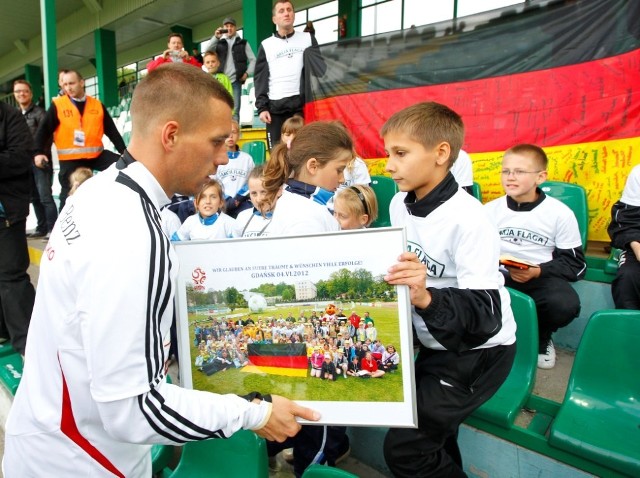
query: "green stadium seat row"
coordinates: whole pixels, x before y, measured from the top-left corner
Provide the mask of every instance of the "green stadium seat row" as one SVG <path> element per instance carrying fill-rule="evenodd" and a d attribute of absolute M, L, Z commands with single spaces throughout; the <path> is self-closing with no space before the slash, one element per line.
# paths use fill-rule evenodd
<path fill-rule="evenodd" d="M 18 387 L 22 376 L 23 366 L 23 361 L 22 356 L 15 351 L 7 342 L 0 344 L 0 383 L 9 391 L 12 396 L 16 393 Z"/>
<path fill-rule="evenodd" d="M 516 336 L 517 342 L 517 352 L 510 374 L 495 395 L 474 412 L 474 416 L 493 423 L 507 429 L 511 428 L 521 409 L 531 395 L 534 387 L 537 367 L 538 343 L 538 327 L 535 303 L 531 297 L 513 289 L 508 288 L 511 300 L 511 305 L 517 326 Z"/>
<path fill-rule="evenodd" d="M 544 193 L 554 198 L 559 200 L 569 207 L 575 214 L 579 227 L 583 248 L 586 252 L 588 233 L 588 208 L 586 191 L 582 186 L 575 184 L 557 181 L 545 181 L 540 187 Z"/>
<path fill-rule="evenodd" d="M 593 314 L 583 334 L 573 365 L 565 398 L 551 426 L 549 438 L 550 445 L 604 465 L 628 476 L 640 476 L 640 381 L 637 374 L 640 369 L 640 355 L 637 350 L 640 339 L 640 311 L 620 310 L 603 310 Z"/>
<path fill-rule="evenodd" d="M 518 327 L 517 334 L 518 348 L 515 361 L 509 376 L 497 393 L 468 419 L 469 423 L 510 440 L 523 440 L 528 446 L 550 456 L 562 456 L 575 466 L 579 466 L 576 458 L 580 459 L 584 470 L 593 471 L 590 467 L 596 467 L 598 476 L 640 476 L 640 405 L 640 381 L 637 376 L 640 365 L 640 355 L 635 352 L 640 341 L 640 311 L 622 310 L 604 310 L 593 313 L 585 329 L 573 363 L 568 386 L 563 402 L 559 405 L 531 395 L 534 385 L 538 342 L 535 306 L 530 298 L 514 290 L 509 290 Z M 526 430 L 514 425 L 515 418 L 523 406 L 539 409 Z"/>

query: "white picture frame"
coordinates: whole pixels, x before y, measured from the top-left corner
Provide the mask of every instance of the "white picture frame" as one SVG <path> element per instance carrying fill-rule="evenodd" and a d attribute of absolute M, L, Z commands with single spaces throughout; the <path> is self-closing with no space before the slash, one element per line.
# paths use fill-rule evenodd
<path fill-rule="evenodd" d="M 176 296 L 176 310 L 179 346 L 180 380 L 182 386 L 217 393 L 277 393 L 320 412 L 320 424 L 364 426 L 417 427 L 411 316 L 409 294 L 406 286 L 388 286 L 381 278 L 406 248 L 405 229 L 391 227 L 299 236 L 250 238 L 181 242 L 175 244 L 180 266 Z M 279 316 L 299 310 L 304 314 L 323 311 L 328 316 L 325 300 L 310 299 L 309 287 L 329 287 L 330 283 L 340 296 L 329 301 L 342 308 L 348 318 L 352 309 L 361 317 L 366 310 L 374 320 L 379 338 L 385 347 L 392 341 L 401 359 L 398 368 L 382 377 L 365 379 L 340 374 L 335 381 L 311 377 L 308 368 L 304 377 L 281 376 L 290 372 L 300 374 L 300 346 L 296 346 L 298 369 L 263 367 L 250 364 L 213 371 L 213 356 L 221 354 L 220 349 L 238 347 L 240 359 L 249 349 L 252 353 L 281 348 L 261 346 L 268 341 L 258 341 L 243 348 L 249 340 L 245 335 L 242 345 L 228 333 L 224 340 L 221 323 L 251 317 L 273 339 L 280 327 Z M 256 289 L 266 290 L 275 284 L 296 293 L 294 300 L 268 305 L 255 297 Z M 376 290 L 385 286 L 389 289 L 377 298 L 374 292 L 355 297 L 337 289 L 343 276 L 357 284 L 377 284 Z M 197 305 L 202 301 L 211 302 L 225 294 L 233 294 L 231 287 L 249 297 L 253 309 L 237 308 L 231 313 L 229 305 L 220 300 L 213 304 Z M 269 297 L 269 302 L 284 299 L 285 291 L 280 299 Z M 262 364 L 262 358 L 254 355 L 253 360 Z M 243 330 L 258 331 L 249 324 Z M 274 323 L 277 329 L 267 326 Z"/>

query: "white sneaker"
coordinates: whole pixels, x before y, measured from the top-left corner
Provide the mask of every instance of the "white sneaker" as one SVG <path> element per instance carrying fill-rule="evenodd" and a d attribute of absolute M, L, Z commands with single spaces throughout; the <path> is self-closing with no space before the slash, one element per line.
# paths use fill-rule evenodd
<path fill-rule="evenodd" d="M 537 367 L 541 369 L 551 369 L 555 366 L 556 360 L 556 354 L 554 345 L 551 339 L 550 339 L 547 344 L 546 348 L 546 352 L 542 354 L 538 354 L 538 358 Z"/>

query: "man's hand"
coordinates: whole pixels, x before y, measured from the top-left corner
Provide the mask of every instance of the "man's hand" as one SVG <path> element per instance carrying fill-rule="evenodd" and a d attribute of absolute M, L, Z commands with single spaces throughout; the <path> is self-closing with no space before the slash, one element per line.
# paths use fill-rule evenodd
<path fill-rule="evenodd" d="M 404 251 L 398 259 L 400 261 L 388 269 L 388 273 L 384 276 L 384 280 L 391 285 L 406 285 L 409 287 L 411 304 L 419 308 L 426 308 L 431 302 L 431 294 L 426 288 L 426 266 L 420 262 L 416 254 Z"/>
<path fill-rule="evenodd" d="M 525 283 L 531 280 L 539 277 L 541 273 L 540 267 L 530 267 L 527 269 L 522 270 L 518 268 L 510 267 L 506 267 L 509 272 L 511 277 L 515 282 L 520 283 Z"/>
<path fill-rule="evenodd" d="M 49 160 L 46 155 L 40 154 L 39 154 L 34 157 L 34 163 L 38 168 L 43 169 L 44 169 L 49 162 Z"/>
<path fill-rule="evenodd" d="M 247 80 L 248 76 L 249 75 L 245 72 L 240 79 L 240 82 L 243 83 Z"/>
<path fill-rule="evenodd" d="M 277 395 L 272 395 L 272 411 L 269 419 L 266 425 L 262 428 L 254 431 L 258 435 L 268 440 L 282 442 L 289 437 L 295 436 L 302 426 L 296 421 L 296 416 L 311 421 L 317 421 L 320 417 L 319 413 L 309 408 L 303 407 L 288 399 Z"/>
<path fill-rule="evenodd" d="M 219 27 L 215 30 L 214 34 L 217 39 L 220 39 L 222 35 L 222 34 L 221 30 L 225 27 Z"/>
<path fill-rule="evenodd" d="M 265 123 L 268 124 L 272 123 L 271 122 L 271 117 L 269 112 L 268 111 L 264 111 L 259 114 L 259 116 L 260 120 Z"/>

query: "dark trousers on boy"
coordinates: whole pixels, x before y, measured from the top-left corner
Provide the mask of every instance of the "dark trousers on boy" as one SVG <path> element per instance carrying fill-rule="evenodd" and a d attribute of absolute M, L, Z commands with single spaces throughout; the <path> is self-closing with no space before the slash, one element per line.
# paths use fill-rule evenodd
<path fill-rule="evenodd" d="M 447 478 L 466 477 L 462 467 L 462 461 L 457 442 L 459 425 L 498 390 L 510 372 L 516 352 L 516 344 L 468 351 L 462 353 L 421 348 L 415 363 L 416 391 L 418 419 L 418 429 L 390 429 L 385 438 L 384 447 L 385 461 L 396 478 L 438 477 Z"/>
<path fill-rule="evenodd" d="M 616 309 L 627 309 L 640 310 L 640 263 L 631 249 L 627 249 L 621 253 L 619 260 L 619 267 L 616 277 L 612 283 L 612 295 Z"/>
<path fill-rule="evenodd" d="M 514 282 L 509 275 L 505 273 L 505 286 L 512 288 L 528 295 L 535 301 L 538 319 L 539 339 L 539 353 L 545 353 L 547 344 L 551 338 L 553 332 L 567 325 L 578 316 L 581 307 L 579 296 L 567 280 L 559 278 L 534 279 L 524 283 Z"/>

